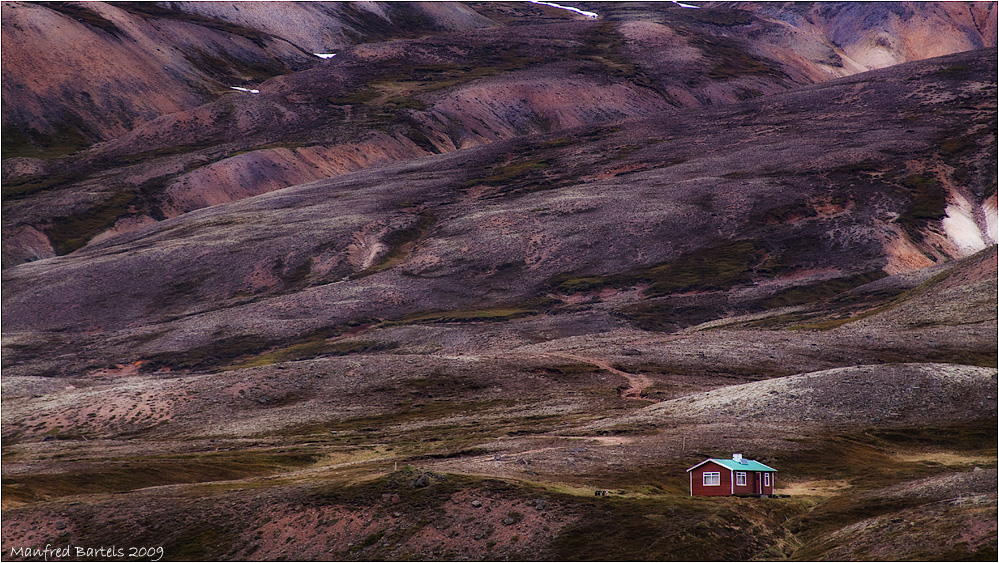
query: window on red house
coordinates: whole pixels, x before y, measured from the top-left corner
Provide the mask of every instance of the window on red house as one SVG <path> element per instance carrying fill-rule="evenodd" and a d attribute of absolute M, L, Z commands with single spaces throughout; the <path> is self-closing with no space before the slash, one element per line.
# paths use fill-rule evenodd
<path fill-rule="evenodd" d="M 720 472 L 704 472 L 703 475 L 703 486 L 720 486 Z"/>

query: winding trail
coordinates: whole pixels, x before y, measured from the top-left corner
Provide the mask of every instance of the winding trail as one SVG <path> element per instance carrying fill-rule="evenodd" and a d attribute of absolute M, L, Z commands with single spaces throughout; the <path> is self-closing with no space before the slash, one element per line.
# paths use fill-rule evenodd
<path fill-rule="evenodd" d="M 652 402 L 656 402 L 654 400 L 641 396 L 642 390 L 652 385 L 652 380 L 646 376 L 639 374 L 634 374 L 622 371 L 612 366 L 606 361 L 564 352 L 549 352 L 544 355 L 564 357 L 564 358 L 591 364 L 597 367 L 626 378 L 629 383 L 628 387 L 620 391 L 620 395 L 624 398 Z"/>

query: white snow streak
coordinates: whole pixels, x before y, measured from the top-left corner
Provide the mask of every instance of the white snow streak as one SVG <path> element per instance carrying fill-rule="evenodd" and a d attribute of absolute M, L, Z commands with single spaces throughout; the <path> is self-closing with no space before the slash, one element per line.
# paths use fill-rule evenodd
<path fill-rule="evenodd" d="M 336 53 L 312 53 L 316 56 L 323 59 L 328 59 L 336 56 Z"/>
<path fill-rule="evenodd" d="M 591 18 L 597 18 L 599 14 L 582 10 L 572 7 L 562 6 L 551 2 L 547 2 L 538 0 L 527 0 L 531 3 L 549 6 L 574 12 L 585 16 Z"/>
<path fill-rule="evenodd" d="M 235 90 L 254 94 L 258 94 L 259 90 L 255 89 L 251 89 L 240 87 L 230 87 L 230 88 Z"/>

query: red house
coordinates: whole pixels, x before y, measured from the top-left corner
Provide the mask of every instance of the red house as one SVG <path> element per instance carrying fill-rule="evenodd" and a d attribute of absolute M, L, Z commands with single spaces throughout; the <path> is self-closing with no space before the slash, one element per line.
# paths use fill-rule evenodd
<path fill-rule="evenodd" d="M 775 478 L 776 470 L 757 461 L 744 459 L 741 454 L 733 454 L 732 459 L 707 459 L 688 469 L 691 496 L 722 496 L 741 495 L 768 496 L 774 494 Z"/>

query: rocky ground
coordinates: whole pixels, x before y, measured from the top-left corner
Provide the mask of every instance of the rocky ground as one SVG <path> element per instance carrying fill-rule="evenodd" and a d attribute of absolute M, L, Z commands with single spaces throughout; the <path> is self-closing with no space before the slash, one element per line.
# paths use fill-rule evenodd
<path fill-rule="evenodd" d="M 279 15 L 261 7 L 4 4 L 3 554 L 14 561 L 44 559 L 12 549 L 57 546 L 163 547 L 164 559 L 531 560 L 995 560 L 997 394 L 996 65 L 994 8 L 960 3 L 796 6 L 719 3 L 699 10 L 638 4 L 579 3 L 599 18 L 523 2 L 412 6 L 288 4 Z M 172 62 L 161 71 L 111 58 L 94 62 L 92 106 L 26 85 L 8 107 L 8 88 L 34 77 L 20 61 L 60 30 L 112 47 L 126 38 Z M 738 453 L 776 467 L 778 498 L 691 498 L 685 469 L 704 459 Z M 153 85 L 145 71 L 170 73 L 170 103 L 126 104 L 149 91 L 106 85 L 125 78 Z M 54 122 L 55 107 L 76 113 L 77 134 Z M 129 120 L 96 127 L 110 105 Z M 271 65 L 268 75 L 247 73 L 252 61 Z M 229 90 L 234 76 L 260 94 Z M 69 79 L 53 73 L 49 86 L 66 89 Z M 10 36 L 26 37 L 11 56 Z M 337 58 L 306 58 L 337 49 Z"/>

